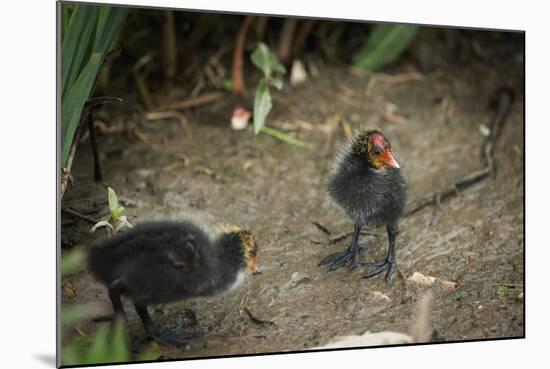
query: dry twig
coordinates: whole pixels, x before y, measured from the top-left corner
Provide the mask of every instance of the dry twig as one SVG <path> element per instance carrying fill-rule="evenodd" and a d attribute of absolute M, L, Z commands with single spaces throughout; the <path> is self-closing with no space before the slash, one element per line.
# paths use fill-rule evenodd
<path fill-rule="evenodd" d="M 187 139 L 191 139 L 192 136 L 189 124 L 185 115 L 177 110 L 167 110 L 169 111 L 164 111 L 150 112 L 145 115 L 146 120 L 158 120 L 170 118 L 177 118 L 181 127 L 186 133 Z"/>
<path fill-rule="evenodd" d="M 226 95 L 222 92 L 211 92 L 199 96 L 168 104 L 165 105 L 160 108 L 159 111 L 174 110 L 183 110 L 192 108 L 211 103 L 219 100 Z"/>

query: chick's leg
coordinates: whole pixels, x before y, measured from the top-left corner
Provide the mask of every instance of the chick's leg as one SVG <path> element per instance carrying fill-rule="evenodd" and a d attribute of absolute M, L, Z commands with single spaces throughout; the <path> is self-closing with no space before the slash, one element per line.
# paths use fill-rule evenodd
<path fill-rule="evenodd" d="M 95 318 L 97 322 L 105 320 L 110 320 L 112 325 L 114 325 L 117 320 L 121 319 L 126 322 L 126 316 L 121 300 L 121 296 L 123 288 L 119 280 L 117 280 L 109 286 L 108 291 L 109 297 L 113 307 L 113 314 L 110 318 L 108 317 L 103 317 Z"/>
<path fill-rule="evenodd" d="M 396 267 L 395 250 L 395 244 L 396 238 L 398 234 L 398 223 L 392 223 L 387 226 L 387 230 L 389 241 L 388 253 L 385 260 L 369 264 L 375 267 L 373 270 L 362 275 L 363 278 L 369 278 L 386 271 L 385 279 L 387 283 L 393 276 Z"/>
<path fill-rule="evenodd" d="M 163 345 L 178 347 L 187 347 L 189 344 L 183 341 L 187 340 L 205 335 L 205 332 L 160 332 L 153 322 L 147 310 L 146 305 L 135 302 L 134 305 L 137 312 L 144 326 L 148 336 L 145 338 L 153 340 Z M 143 341 L 142 339 L 139 343 L 140 345 Z"/>
<path fill-rule="evenodd" d="M 360 252 L 367 249 L 366 245 L 359 245 L 359 236 L 362 226 L 356 223 L 354 226 L 354 232 L 352 240 L 350 246 L 344 251 L 329 255 L 320 261 L 318 265 L 320 266 L 329 264 L 329 271 L 335 270 L 342 266 L 349 264 L 351 269 L 353 269 L 360 265 Z"/>

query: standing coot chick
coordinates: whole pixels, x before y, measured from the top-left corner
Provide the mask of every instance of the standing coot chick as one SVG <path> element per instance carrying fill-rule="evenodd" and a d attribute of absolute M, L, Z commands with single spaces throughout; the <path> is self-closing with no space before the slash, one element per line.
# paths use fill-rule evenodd
<path fill-rule="evenodd" d="M 329 270 L 334 270 L 349 263 L 352 269 L 359 265 L 359 255 L 362 250 L 366 250 L 366 246 L 360 246 L 358 241 L 361 228 L 368 225 L 386 225 L 389 239 L 389 249 L 386 259 L 372 264 L 376 267 L 371 271 L 362 275 L 365 279 L 386 271 L 386 281 L 391 278 L 395 268 L 395 242 L 398 231 L 398 221 L 404 210 L 407 194 L 406 183 L 397 162 L 393 157 L 392 148 L 389 142 L 379 130 L 362 130 L 355 134 L 343 151 L 336 162 L 328 184 L 328 194 L 347 214 L 355 223 L 353 236 L 350 246 L 344 251 L 325 257 L 318 265 L 330 264 Z"/>
<path fill-rule="evenodd" d="M 193 338 L 205 333 L 161 333 L 154 324 L 147 310 L 147 305 L 172 302 L 193 297 L 217 295 L 237 287 L 244 279 L 246 272 L 255 272 L 257 268 L 258 247 L 250 231 L 231 226 L 226 228 L 212 240 L 205 230 L 189 221 L 153 221 L 140 224 L 107 240 L 100 246 L 91 248 L 88 259 L 89 269 L 94 276 L 107 287 L 115 316 L 126 318 L 121 301 L 121 295 L 125 295 L 132 301 L 150 339 L 163 344 L 179 346 L 182 340 Z"/>

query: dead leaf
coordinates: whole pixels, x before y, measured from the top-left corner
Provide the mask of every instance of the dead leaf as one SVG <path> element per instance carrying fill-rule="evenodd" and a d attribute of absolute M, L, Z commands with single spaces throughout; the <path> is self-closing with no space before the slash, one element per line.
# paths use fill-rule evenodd
<path fill-rule="evenodd" d="M 114 230 L 114 227 L 110 224 L 108 220 L 102 220 L 98 222 L 90 229 L 89 233 L 94 233 L 98 228 L 103 227 L 109 228 L 110 230 Z"/>
<path fill-rule="evenodd" d="M 127 216 L 125 215 L 124 215 L 120 217 L 116 224 L 114 228 L 115 233 L 119 231 L 124 228 L 133 228 L 133 225 L 127 220 Z"/>
<path fill-rule="evenodd" d="M 377 299 L 387 301 L 385 302 L 390 302 L 391 300 L 387 295 L 379 291 L 369 291 L 368 294 L 371 295 Z"/>
<path fill-rule="evenodd" d="M 76 291 L 74 287 L 70 284 L 67 282 L 63 282 L 61 285 L 66 296 L 70 298 L 74 298 L 76 295 Z"/>
<path fill-rule="evenodd" d="M 435 286 L 439 286 L 442 290 L 447 291 L 455 290 L 458 283 L 442 280 L 434 277 L 428 276 L 422 275 L 424 274 L 418 272 L 414 272 L 412 276 L 406 279 L 407 280 L 421 285 L 430 287 Z"/>
<path fill-rule="evenodd" d="M 77 326 L 74 327 L 74 328 L 77 333 L 81 336 L 83 337 L 87 337 L 87 335 Z"/>
<path fill-rule="evenodd" d="M 152 121 L 174 118 L 178 120 L 181 128 L 185 131 L 187 137 L 189 140 L 192 136 L 189 124 L 186 116 L 182 113 L 176 110 L 168 110 L 166 111 L 160 111 L 150 112 L 145 115 L 145 119 Z"/>
<path fill-rule="evenodd" d="M 200 173 L 205 174 L 209 176 L 213 176 L 216 174 L 215 171 L 205 166 L 201 165 L 195 169 L 195 173 Z"/>

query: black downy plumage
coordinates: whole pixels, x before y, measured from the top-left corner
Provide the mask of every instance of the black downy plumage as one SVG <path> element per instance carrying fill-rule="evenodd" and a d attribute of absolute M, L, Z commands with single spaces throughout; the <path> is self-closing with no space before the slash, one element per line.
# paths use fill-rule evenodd
<path fill-rule="evenodd" d="M 352 269 L 361 264 L 359 260 L 360 251 L 366 251 L 366 246 L 360 245 L 358 241 L 361 228 L 367 226 L 386 225 L 389 241 L 389 248 L 387 256 L 384 261 L 373 263 L 375 269 L 362 275 L 365 279 L 386 271 L 386 281 L 392 277 L 395 267 L 395 242 L 398 231 L 398 222 L 404 210 L 407 196 L 407 186 L 398 164 L 393 155 L 391 145 L 381 132 L 377 130 L 363 130 L 356 133 L 342 152 L 336 162 L 328 183 L 328 193 L 335 203 L 342 208 L 354 222 L 354 233 L 350 246 L 345 251 L 330 255 L 321 260 L 320 265 L 330 264 L 329 270 L 334 270 L 349 263 Z"/>
<path fill-rule="evenodd" d="M 122 294 L 131 299 L 149 337 L 159 343 L 178 346 L 185 340 L 205 333 L 161 333 L 153 323 L 146 307 L 151 304 L 166 303 L 199 296 L 211 296 L 225 292 L 238 286 L 244 279 L 246 272 L 255 272 L 258 252 L 256 243 L 250 231 L 228 226 L 216 239 L 212 239 L 205 230 L 189 221 L 153 221 L 140 224 L 130 230 L 116 235 L 90 250 L 88 261 L 89 270 L 97 279 L 107 287 L 115 316 L 125 317 L 121 299 Z"/>

